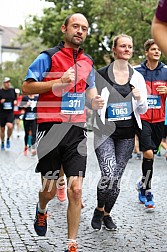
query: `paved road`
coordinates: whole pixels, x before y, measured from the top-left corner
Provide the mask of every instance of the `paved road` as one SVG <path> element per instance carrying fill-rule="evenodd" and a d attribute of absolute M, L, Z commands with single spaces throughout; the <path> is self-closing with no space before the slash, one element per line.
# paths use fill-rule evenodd
<path fill-rule="evenodd" d="M 85 207 L 82 211 L 80 227 L 78 237 L 78 242 L 80 247 L 79 251 L 86 252 L 96 251 L 97 252 L 109 252 L 113 251 L 122 252 L 167 252 L 167 219 L 166 196 L 167 192 L 166 188 L 167 182 L 167 163 L 164 156 L 160 158 L 155 157 L 155 164 L 153 184 L 153 191 L 156 204 L 156 208 L 154 213 L 146 213 L 143 206 L 138 203 L 137 194 L 135 187 L 136 182 L 140 179 L 141 171 L 141 161 L 132 158 L 129 162 L 121 183 L 121 192 L 112 213 L 113 218 L 118 227 L 118 231 L 107 231 L 103 229 L 99 232 L 95 231 L 91 228 L 90 223 L 96 202 L 96 187 L 100 174 L 95 155 L 92 148 L 93 134 L 89 133 L 88 143 L 89 141 L 88 150 L 89 154 L 88 159 L 87 174 L 84 182 L 83 199 Z M 26 158 L 23 154 L 23 132 L 18 140 L 15 132 L 11 141 L 12 146 L 10 151 L 0 152 L 0 252 L 9 252 L 13 251 L 18 252 L 60 252 L 64 250 L 67 232 L 66 215 L 67 202 L 61 203 L 55 197 L 49 205 L 48 233 L 46 237 L 38 237 L 33 230 L 33 221 L 34 217 L 38 191 L 40 187 L 40 179 L 39 175 L 34 173 L 34 167 L 37 161 L 37 158 L 32 158 L 30 154 Z"/>

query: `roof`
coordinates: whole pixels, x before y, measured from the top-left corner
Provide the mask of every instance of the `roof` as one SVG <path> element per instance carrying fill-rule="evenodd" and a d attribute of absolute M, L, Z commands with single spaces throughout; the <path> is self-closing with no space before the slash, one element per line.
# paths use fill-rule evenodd
<path fill-rule="evenodd" d="M 20 43 L 19 45 L 18 41 L 14 41 L 21 32 L 21 30 L 19 28 L 15 27 L 9 27 L 1 26 L 0 24 L 0 30 L 2 33 L 2 48 L 6 48 L 6 49 L 8 48 L 19 49 L 21 48 Z"/>

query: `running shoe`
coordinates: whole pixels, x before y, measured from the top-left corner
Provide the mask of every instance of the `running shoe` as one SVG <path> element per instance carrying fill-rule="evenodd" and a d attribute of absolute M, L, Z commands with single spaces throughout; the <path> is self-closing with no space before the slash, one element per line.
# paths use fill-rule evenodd
<path fill-rule="evenodd" d="M 143 185 L 141 181 L 137 183 L 136 188 L 138 192 L 138 197 L 139 201 L 143 204 L 145 204 L 145 198 L 146 200 L 145 191 L 147 190 L 143 189 Z"/>
<path fill-rule="evenodd" d="M 10 149 L 10 141 L 11 140 L 7 139 L 6 146 L 7 149 Z"/>
<path fill-rule="evenodd" d="M 110 230 L 116 230 L 117 228 L 117 227 L 114 223 L 111 216 L 109 214 L 108 216 L 104 216 L 103 219 L 103 223 L 105 227 L 105 229 Z"/>
<path fill-rule="evenodd" d="M 145 207 L 145 208 L 149 210 L 153 210 L 155 207 L 154 198 L 152 193 L 151 192 L 147 192 L 146 194 Z"/>
<path fill-rule="evenodd" d="M 35 149 L 32 149 L 31 151 L 31 155 L 34 156 L 36 156 L 37 153 Z"/>
<path fill-rule="evenodd" d="M 72 242 L 68 245 L 68 249 L 64 251 L 67 252 L 77 252 L 78 246 L 76 242 Z"/>
<path fill-rule="evenodd" d="M 28 149 L 27 145 L 24 149 L 24 156 L 27 156 L 28 152 Z"/>
<path fill-rule="evenodd" d="M 56 195 L 59 201 L 63 202 L 64 201 L 67 199 L 66 188 L 64 185 L 63 187 L 61 187 L 57 188 L 57 191 Z"/>
<path fill-rule="evenodd" d="M 96 230 L 100 230 L 102 225 L 102 221 L 104 216 L 104 211 L 100 211 L 97 209 L 95 209 L 94 212 L 93 217 L 91 223 L 92 228 Z"/>
<path fill-rule="evenodd" d="M 34 228 L 36 232 L 39 236 L 45 236 L 47 229 L 47 212 L 44 214 L 39 212 L 38 209 L 38 203 L 36 209 L 36 214 L 34 222 Z"/>
<path fill-rule="evenodd" d="M 1 144 L 1 151 L 4 151 L 5 150 L 5 146 L 3 142 Z"/>

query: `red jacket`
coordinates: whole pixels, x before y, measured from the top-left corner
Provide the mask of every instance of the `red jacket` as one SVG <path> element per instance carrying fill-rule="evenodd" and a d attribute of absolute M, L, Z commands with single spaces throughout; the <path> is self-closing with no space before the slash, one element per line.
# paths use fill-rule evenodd
<path fill-rule="evenodd" d="M 58 46 L 44 51 L 46 53 L 51 57 L 51 65 L 50 70 L 46 76 L 43 80 L 44 82 L 49 80 L 58 79 L 71 67 L 75 69 L 75 87 L 68 91 L 68 86 L 62 90 L 63 89 L 56 89 L 43 94 L 40 94 L 37 105 L 37 112 L 38 116 L 37 123 L 50 122 L 86 122 L 86 112 L 84 108 L 84 114 L 62 114 L 61 109 L 62 96 L 63 92 L 78 93 L 84 93 L 87 86 L 86 81 L 88 77 L 92 70 L 93 62 L 91 58 L 85 54 L 81 48 L 78 52 L 71 48 L 64 48 L 63 42 L 60 42 Z"/>
<path fill-rule="evenodd" d="M 161 96 L 160 97 L 160 104 L 159 108 L 148 108 L 147 112 L 144 114 L 140 115 L 142 120 L 144 120 L 150 123 L 152 123 L 163 122 L 165 119 L 165 105 L 166 95 L 159 95 L 157 91 L 156 90 L 157 87 L 161 85 L 167 85 L 167 66 L 160 62 L 159 63 L 156 69 L 152 70 L 149 69 L 146 65 L 146 61 L 140 65 L 135 67 L 136 70 L 140 72 L 143 76 L 145 80 L 147 88 L 148 102 L 149 100 L 149 95 Z"/>

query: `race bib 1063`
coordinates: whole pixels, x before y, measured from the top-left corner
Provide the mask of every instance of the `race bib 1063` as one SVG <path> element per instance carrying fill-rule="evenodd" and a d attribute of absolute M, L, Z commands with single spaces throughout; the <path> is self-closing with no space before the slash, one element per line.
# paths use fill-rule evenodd
<path fill-rule="evenodd" d="M 127 120 L 132 118 L 132 108 L 130 100 L 129 102 L 112 103 L 109 103 L 108 106 L 107 110 L 108 112 L 107 117 L 108 115 L 108 121 L 116 121 Z"/>

